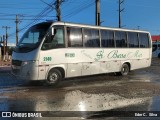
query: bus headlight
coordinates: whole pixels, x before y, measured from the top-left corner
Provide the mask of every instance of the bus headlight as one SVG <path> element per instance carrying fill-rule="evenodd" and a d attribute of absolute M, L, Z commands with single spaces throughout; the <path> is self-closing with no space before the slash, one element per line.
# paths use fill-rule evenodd
<path fill-rule="evenodd" d="M 24 66 L 31 63 L 35 63 L 37 61 L 33 60 L 30 60 L 32 61 L 22 61 L 21 67 L 22 66 Z"/>
<path fill-rule="evenodd" d="M 28 61 L 23 61 L 21 65 L 24 66 L 28 64 Z"/>

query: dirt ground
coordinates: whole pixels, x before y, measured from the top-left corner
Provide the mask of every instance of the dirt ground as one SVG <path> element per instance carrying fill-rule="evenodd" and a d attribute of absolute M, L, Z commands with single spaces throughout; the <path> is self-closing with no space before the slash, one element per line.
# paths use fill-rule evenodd
<path fill-rule="evenodd" d="M 11 61 L 0 61 L 0 66 L 10 66 L 11 65 Z"/>
<path fill-rule="evenodd" d="M 47 86 L 37 82 L 29 82 L 21 80 L 14 78 L 8 73 L 4 72 L 0 74 L 0 111 L 34 111 L 47 112 L 44 114 L 42 114 L 42 119 L 52 120 L 59 119 L 57 120 L 70 119 L 76 120 L 83 119 L 89 119 L 85 117 L 87 115 L 94 120 L 100 119 L 105 120 L 133 120 L 146 119 L 143 117 L 136 117 L 131 118 L 113 117 L 112 118 L 104 117 L 105 113 L 112 111 L 124 111 L 132 116 L 142 111 L 148 117 L 147 120 L 160 120 L 160 113 L 158 113 L 159 117 L 149 117 L 148 113 L 151 113 L 155 111 L 160 111 L 160 59 L 152 59 L 152 64 L 150 68 L 141 69 L 130 72 L 128 76 L 117 76 L 110 74 L 97 75 L 77 78 L 68 79 L 61 81 L 60 85 L 56 87 L 52 86 Z M 30 120 L 38 120 L 41 118 L 33 118 Z M 76 119 L 74 118 L 74 114 L 80 114 L 79 116 L 75 115 Z M 89 114 L 90 110 L 95 114 Z M 72 117 L 63 117 L 68 115 Z M 58 114 L 57 118 L 54 117 Z M 121 115 L 125 116 L 124 114 Z"/>

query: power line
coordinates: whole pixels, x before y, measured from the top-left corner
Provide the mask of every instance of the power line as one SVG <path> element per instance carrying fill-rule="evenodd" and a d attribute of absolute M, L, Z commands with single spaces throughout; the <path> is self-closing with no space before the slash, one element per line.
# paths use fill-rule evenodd
<path fill-rule="evenodd" d="M 31 20 L 33 21 L 29 23 L 18 30 L 18 32 L 20 32 L 26 29 L 37 22 L 41 20 L 43 20 L 43 21 L 47 19 L 43 19 L 43 17 L 47 17 L 47 13 L 48 14 L 53 11 L 53 7 L 46 5 L 48 6 L 44 8 L 37 16 L 33 16 L 33 20 L 32 18 L 27 18 L 26 19 L 27 15 L 22 15 L 26 18 L 21 19 L 20 17 L 19 20 Z M 95 2 L 94 1 L 86 3 L 86 0 L 83 4 L 79 5 L 81 7 L 76 7 L 76 9 L 75 9 L 68 14 L 62 17 L 64 18 L 68 18 L 74 15 L 75 15 L 80 12 L 92 6 L 92 4 L 93 6 Z M 54 0 L 49 4 L 53 6 L 54 4 L 55 6 L 55 2 L 57 1 Z M 14 33 L 9 34 L 9 36 L 11 36 L 15 35 L 15 31 Z M 60 2 L 67 2 L 63 0 L 63 1 Z M 52 17 L 56 17 L 54 16 L 49 16 Z M 33 15 L 29 16 L 32 17 L 32 16 Z M 0 19 L 1 21 L 1 17 Z M 4 17 L 3 19 L 5 19 Z"/>
<path fill-rule="evenodd" d="M 19 28 L 19 32 L 20 32 L 26 29 L 31 26 L 37 22 L 41 20 L 45 20 L 41 18 L 45 17 L 48 13 L 50 13 L 52 10 L 50 6 L 45 7 L 38 15 L 37 15 L 32 19 L 22 19 L 25 20 L 33 20 L 31 22 L 27 24 L 23 27 L 20 29 Z M 53 5 L 55 1 L 56 0 L 54 0 L 49 4 Z M 11 36 L 15 35 L 15 33 L 11 33 L 11 34 L 8 35 Z"/>
<path fill-rule="evenodd" d="M 52 6 L 54 5 L 51 5 L 46 2 L 42 0 L 39 0 L 42 2 L 54 9 L 56 8 L 54 7 Z"/>
<path fill-rule="evenodd" d="M 7 17 L 9 17 L 17 15 L 18 14 L 12 14 L 4 13 L 0 13 L 0 16 Z M 27 18 L 36 17 L 38 15 L 32 15 L 26 14 L 22 14 L 20 15 Z M 56 16 L 47 15 L 44 17 L 54 17 Z"/>
<path fill-rule="evenodd" d="M 13 18 L 0 18 L 0 20 L 16 20 Z M 34 19 L 36 18 L 31 19 L 33 18 L 27 19 L 28 18 L 24 19 L 19 19 L 22 20 L 29 20 L 27 21 L 33 20 L 31 21 L 36 20 Z M 45 20 L 47 19 L 35 19 L 37 20 Z"/>
<path fill-rule="evenodd" d="M 40 8 L 32 8 L 26 7 L 28 8 L 22 7 L 0 7 L 0 9 L 42 9 Z"/>
<path fill-rule="evenodd" d="M 68 11 L 72 11 L 70 13 L 63 16 L 63 18 L 65 18 L 66 19 L 78 14 L 79 13 L 85 10 L 86 9 L 87 9 L 95 4 L 95 3 L 93 0 L 92 2 L 88 2 L 88 3 L 85 2 L 83 3 L 77 7 L 77 6 L 74 8 Z"/>

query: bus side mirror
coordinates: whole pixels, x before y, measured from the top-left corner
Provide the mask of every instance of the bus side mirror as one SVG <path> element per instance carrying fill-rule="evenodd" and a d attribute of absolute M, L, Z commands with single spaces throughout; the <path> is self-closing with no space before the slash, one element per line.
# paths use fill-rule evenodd
<path fill-rule="evenodd" d="M 52 26 L 51 31 L 52 36 L 54 36 L 55 32 L 54 28 Z"/>

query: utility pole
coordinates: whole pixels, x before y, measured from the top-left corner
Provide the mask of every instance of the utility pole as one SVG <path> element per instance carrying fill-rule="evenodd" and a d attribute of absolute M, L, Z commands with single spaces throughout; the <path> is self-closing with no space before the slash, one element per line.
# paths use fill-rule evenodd
<path fill-rule="evenodd" d="M 100 22 L 101 24 L 100 19 L 100 0 L 95 0 L 96 6 L 96 16 L 95 14 L 96 21 L 96 25 L 99 26 L 100 26 Z"/>
<path fill-rule="evenodd" d="M 6 29 L 6 52 L 8 52 L 7 49 L 8 37 L 8 29 L 11 27 L 6 26 L 2 26 L 2 28 Z"/>
<path fill-rule="evenodd" d="M 3 42 L 2 37 L 1 35 L 0 37 L 0 41 L 1 39 L 0 43 L 3 43 L 2 40 Z"/>
<path fill-rule="evenodd" d="M 0 35 L 1 39 L 0 43 L 4 44 L 3 45 L 3 49 L 5 52 L 5 46 L 6 48 L 5 43 L 5 35 L 1 36 Z M 0 52 L 1 52 L 1 51 L 0 50 Z"/>
<path fill-rule="evenodd" d="M 0 60 L 1 62 L 2 59 L 2 50 L 0 46 Z M 0 35 L 0 45 L 1 45 L 2 42 L 3 44 L 2 38 Z"/>
<path fill-rule="evenodd" d="M 121 14 L 124 10 L 124 8 L 121 8 L 121 6 L 124 2 L 124 0 L 119 0 L 119 11 L 118 9 L 119 13 L 119 28 L 123 27 L 121 25 Z"/>
<path fill-rule="evenodd" d="M 57 18 L 57 21 L 61 21 L 61 9 L 60 11 L 61 0 L 57 0 L 55 6 L 56 4 L 56 10 L 57 16 L 56 14 Z"/>
<path fill-rule="evenodd" d="M 6 50 L 6 44 L 5 35 L 3 35 L 3 60 L 5 60 Z"/>
<path fill-rule="evenodd" d="M 18 15 L 16 15 L 16 21 L 15 19 L 16 27 L 16 46 L 18 43 L 18 26 L 19 20 L 18 19 Z"/>

